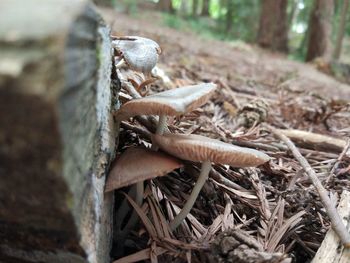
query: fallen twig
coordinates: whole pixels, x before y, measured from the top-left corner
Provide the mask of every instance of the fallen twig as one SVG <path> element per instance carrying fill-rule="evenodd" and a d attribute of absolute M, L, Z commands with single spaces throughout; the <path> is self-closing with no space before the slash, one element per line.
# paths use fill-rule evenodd
<path fill-rule="evenodd" d="M 308 176 L 309 176 L 319 195 L 323 204 L 324 204 L 326 211 L 332 223 L 332 227 L 339 237 L 344 247 L 350 248 L 350 236 L 337 211 L 334 203 L 330 199 L 326 190 L 321 183 L 316 174 L 306 159 L 302 155 L 290 139 L 279 130 L 267 124 L 263 125 L 275 135 L 285 143 L 291 151 L 293 155 L 299 162 Z"/>
<path fill-rule="evenodd" d="M 142 137 L 146 139 L 151 140 L 151 133 L 147 130 L 142 127 L 136 126 L 124 121 L 121 122 L 121 127 L 125 128 L 125 129 L 133 131 Z"/>

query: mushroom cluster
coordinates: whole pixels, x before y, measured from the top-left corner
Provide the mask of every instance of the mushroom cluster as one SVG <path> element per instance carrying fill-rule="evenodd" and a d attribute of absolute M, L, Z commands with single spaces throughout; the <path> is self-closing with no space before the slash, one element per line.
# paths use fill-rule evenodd
<path fill-rule="evenodd" d="M 269 156 L 256 150 L 237 146 L 217 140 L 194 134 L 178 134 L 170 133 L 166 128 L 167 116 L 177 116 L 186 114 L 203 105 L 208 101 L 215 91 L 216 85 L 212 83 L 202 83 L 197 85 L 187 86 L 169 90 L 148 96 L 130 100 L 121 106 L 115 114 L 115 120 L 122 121 L 140 115 L 154 115 L 159 116 L 156 132 L 151 136 L 152 144 L 152 150 L 138 147 L 127 150 L 117 159 L 109 175 L 106 185 L 106 191 L 111 191 L 134 183 L 138 185 L 135 199 L 142 199 L 143 193 L 143 181 L 164 175 L 182 166 L 182 160 L 202 163 L 201 172 L 190 196 L 180 212 L 170 224 L 172 231 L 177 228 L 190 212 L 203 186 L 208 178 L 212 163 L 224 164 L 236 167 L 256 167 L 269 161 Z M 156 63 L 160 52 L 159 46 L 153 41 L 138 37 L 124 37 L 114 41 L 117 52 L 122 53 L 125 61 L 134 70 L 150 72 Z M 137 63 L 144 63 L 145 59 L 141 54 L 145 50 L 149 50 L 143 54 L 153 57 L 143 66 Z"/>

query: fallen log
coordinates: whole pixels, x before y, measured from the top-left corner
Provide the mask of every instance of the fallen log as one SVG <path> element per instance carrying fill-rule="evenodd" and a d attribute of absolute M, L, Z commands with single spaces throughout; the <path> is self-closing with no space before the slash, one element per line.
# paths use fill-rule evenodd
<path fill-rule="evenodd" d="M 342 139 L 335 138 L 330 136 L 314 133 L 300 130 L 290 129 L 279 129 L 280 132 L 289 138 L 295 143 L 299 146 L 304 148 L 322 151 L 330 152 L 341 153 L 346 145 L 346 141 Z"/>
<path fill-rule="evenodd" d="M 113 193 L 104 194 L 104 185 L 110 161 L 113 157 L 115 144 L 115 129 L 111 109 L 115 103 L 111 88 L 112 49 L 110 44 L 109 31 L 91 3 L 86 0 L 54 0 L 50 1 L 32 0 L 2 0 L 0 11 L 0 175 L 0 262 L 110 262 L 109 255 L 111 246 Z"/>

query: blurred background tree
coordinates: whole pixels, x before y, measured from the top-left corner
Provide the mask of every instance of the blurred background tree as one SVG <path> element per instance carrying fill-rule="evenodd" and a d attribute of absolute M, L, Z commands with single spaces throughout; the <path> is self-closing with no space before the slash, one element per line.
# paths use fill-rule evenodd
<path fill-rule="evenodd" d="M 174 9 L 172 3 L 172 1 L 170 0 L 159 0 L 157 4 L 157 8 L 161 11 L 169 13 L 174 13 Z"/>
<path fill-rule="evenodd" d="M 308 48 L 307 47 L 306 61 L 310 61 L 318 57 L 322 57 L 326 60 L 330 60 L 332 49 L 332 43 L 331 39 L 332 35 L 332 21 L 334 8 L 334 4 L 333 0 L 314 0 L 314 3 L 312 11 L 310 15 L 309 25 Z"/>
<path fill-rule="evenodd" d="M 201 16 L 208 16 L 210 15 L 209 10 L 210 4 L 210 0 L 203 0 L 202 5 Z"/>
<path fill-rule="evenodd" d="M 251 44 L 255 44 L 266 49 L 284 53 L 293 59 L 311 61 L 318 57 L 328 60 L 339 60 L 350 63 L 350 27 L 348 19 L 349 0 L 137 0 L 125 0 L 121 1 L 109 0 L 94 0 L 105 5 L 109 3 L 119 9 L 147 16 L 146 5 L 150 12 L 157 10 L 161 12 L 161 22 L 170 27 L 186 31 L 191 30 L 205 37 L 213 38 L 221 40 L 245 42 Z"/>
<path fill-rule="evenodd" d="M 343 3 L 342 8 L 340 12 L 341 12 L 337 36 L 334 52 L 333 57 L 336 61 L 337 60 L 339 59 L 342 47 L 342 44 L 345 32 L 346 23 L 348 10 L 349 8 L 349 0 L 344 0 Z"/>
<path fill-rule="evenodd" d="M 257 39 L 257 43 L 261 46 L 269 49 L 274 51 L 278 51 L 286 53 L 288 52 L 288 19 L 287 12 L 288 0 L 264 0 L 260 3 L 261 5 L 260 18 L 258 34 Z"/>

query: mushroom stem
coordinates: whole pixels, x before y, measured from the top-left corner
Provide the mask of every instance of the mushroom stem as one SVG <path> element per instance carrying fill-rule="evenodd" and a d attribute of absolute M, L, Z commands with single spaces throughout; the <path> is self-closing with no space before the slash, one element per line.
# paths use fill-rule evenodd
<path fill-rule="evenodd" d="M 161 135 L 165 134 L 164 133 L 165 128 L 166 130 L 166 126 L 167 116 L 165 115 L 160 115 L 159 118 L 156 130 L 156 134 Z M 152 142 L 152 144 L 151 149 L 155 151 L 159 151 L 158 150 L 159 147 L 155 144 L 157 143 Z"/>
<path fill-rule="evenodd" d="M 183 208 L 170 224 L 170 226 L 171 230 L 175 230 L 182 222 L 187 216 L 192 208 L 203 186 L 208 178 L 209 173 L 211 169 L 211 163 L 209 160 L 203 162 L 201 167 L 201 171 L 197 181 L 195 185 L 189 198 Z"/>
<path fill-rule="evenodd" d="M 119 68 L 123 67 L 126 63 L 124 59 L 121 59 L 115 66 L 115 68 L 119 69 Z"/>
<path fill-rule="evenodd" d="M 156 134 L 162 135 L 164 132 L 164 128 L 165 130 L 167 117 L 166 115 L 160 115 L 159 117 L 158 126 L 157 124 Z"/>
<path fill-rule="evenodd" d="M 143 181 L 136 183 L 136 196 L 135 200 L 136 204 L 138 204 L 140 206 L 142 205 L 144 192 L 144 181 Z"/>

